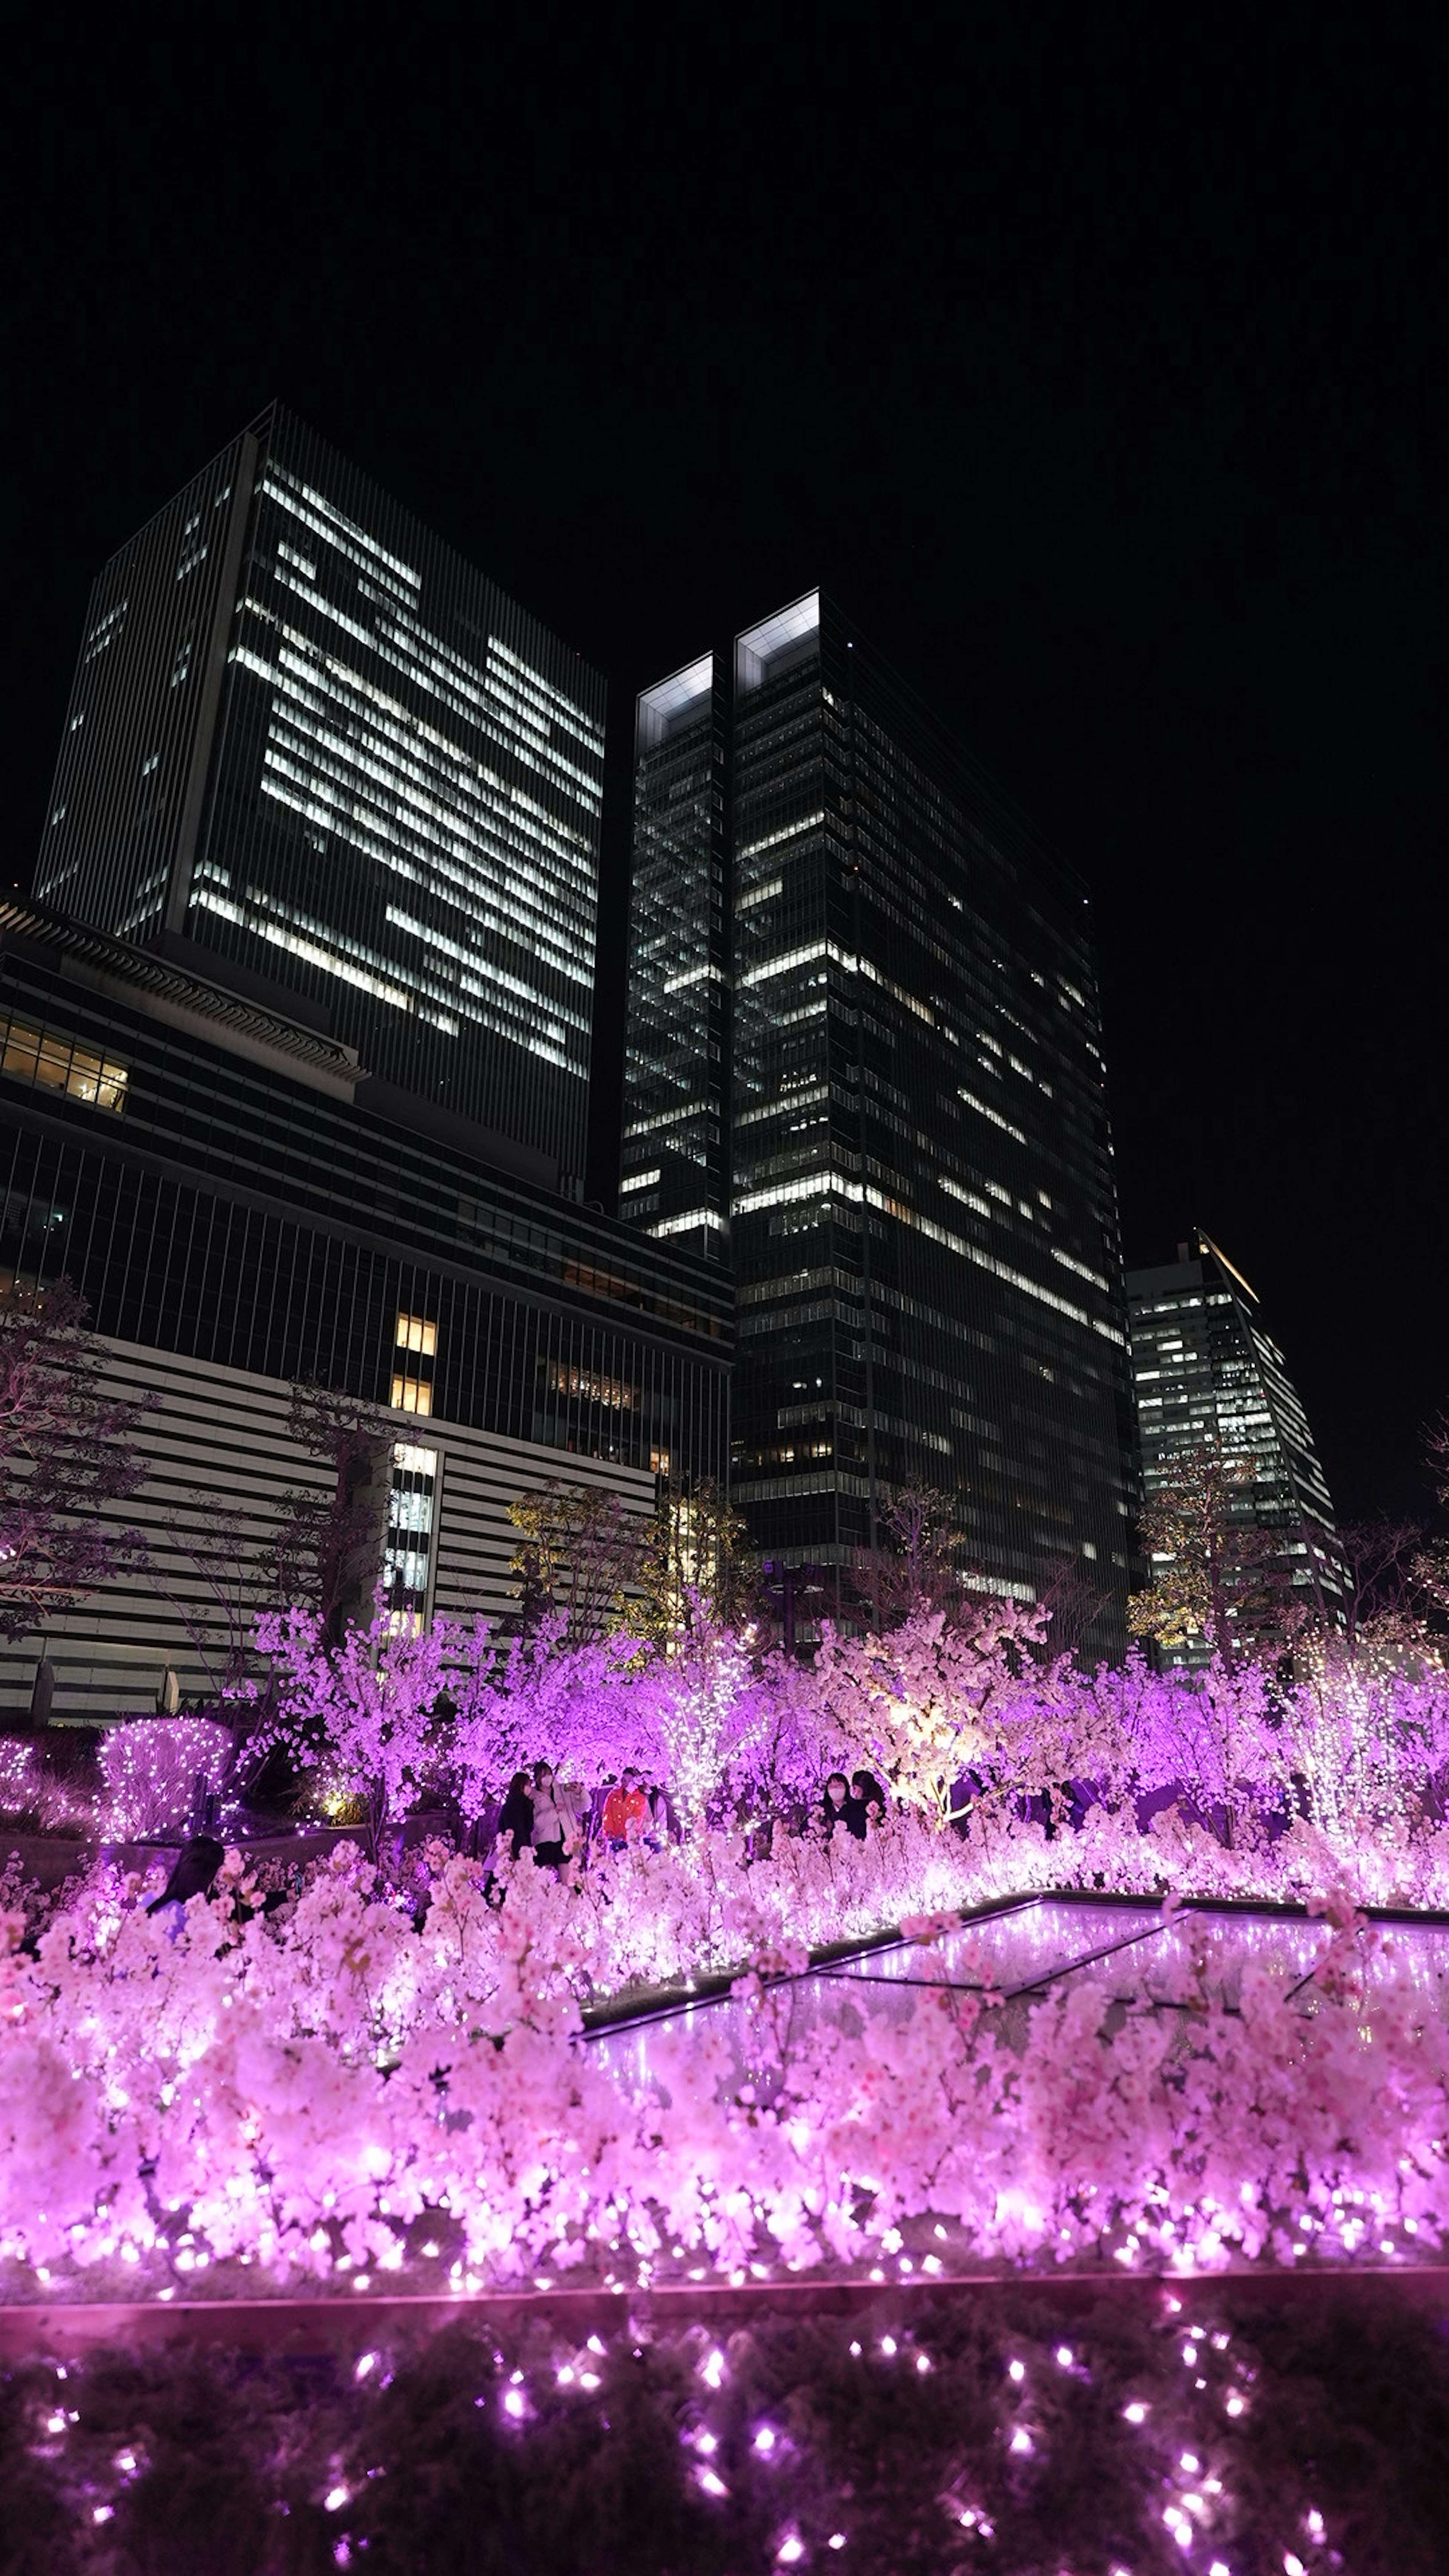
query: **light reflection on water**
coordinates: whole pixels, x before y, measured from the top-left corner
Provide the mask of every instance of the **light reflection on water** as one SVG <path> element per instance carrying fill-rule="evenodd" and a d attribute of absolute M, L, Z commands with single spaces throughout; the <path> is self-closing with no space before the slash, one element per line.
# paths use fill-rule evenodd
<path fill-rule="evenodd" d="M 856 2036 L 866 2015 L 881 2014 L 894 2023 L 916 2007 L 903 1988 L 947 1984 L 989 1989 L 1009 1999 L 1001 2033 L 1015 2047 L 1024 2042 L 1030 2003 L 1090 1981 L 1122 2001 L 1182 1994 L 1200 1973 L 1209 1996 L 1236 2008 L 1245 1969 L 1259 1970 L 1286 1993 L 1307 1976 L 1329 1947 L 1330 1926 L 1319 1920 L 1183 1911 L 1166 1920 L 1155 1906 L 1073 1904 L 1040 1900 L 965 1927 L 936 1942 L 878 1951 L 770 1990 L 759 2020 L 740 1999 L 689 2006 L 661 2022 L 611 2030 L 591 2042 L 591 2049 L 622 2088 L 667 2090 L 660 2059 L 678 2061 L 673 2048 L 658 2045 L 693 2027 L 726 2041 L 730 2091 L 754 2080 L 763 2099 L 772 2087 L 771 2066 L 822 2023 Z M 1408 1971 L 1430 2009 L 1449 2019 L 1449 1927 L 1377 1926 L 1377 1945 L 1358 1955 L 1363 1991 L 1367 2000 L 1385 1977 Z"/>

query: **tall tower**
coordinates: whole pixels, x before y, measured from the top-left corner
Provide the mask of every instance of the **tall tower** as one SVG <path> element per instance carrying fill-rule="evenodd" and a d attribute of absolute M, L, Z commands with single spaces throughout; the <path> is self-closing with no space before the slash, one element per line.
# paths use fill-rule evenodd
<path fill-rule="evenodd" d="M 729 1228 L 739 1307 L 733 1491 L 767 1555 L 833 1568 L 839 1585 L 877 1543 L 892 1496 L 921 1483 L 949 1492 L 977 1581 L 1029 1599 L 1068 1564 L 1079 1564 L 1109 1599 L 1094 1640 L 1107 1646 L 1123 1633 L 1130 1506 L 1130 1409 L 1119 1245 L 1088 914 L 1082 889 L 828 598 L 812 591 L 736 637 L 724 708 L 717 655 L 710 660 L 711 742 L 729 732 L 718 805 L 702 806 L 702 761 L 666 811 L 693 807 L 688 863 L 674 869 L 674 975 L 710 961 L 716 882 L 704 873 L 704 828 L 729 835 L 723 902 L 733 995 Z M 649 937 L 668 916 L 666 858 L 653 817 L 669 794 L 662 757 L 682 733 L 640 750 L 636 775 L 636 883 L 623 1213 L 662 1227 L 669 1164 L 644 1142 L 696 1120 L 707 1149 L 712 1076 L 697 1033 L 669 1023 L 671 1103 L 634 1040 L 672 1001 Z"/>
<path fill-rule="evenodd" d="M 423 1102 L 457 1140 L 574 1190 L 584 1166 L 604 737 L 603 680 L 283 408 L 274 404 L 110 560 L 93 588 L 34 889 L 48 905 L 276 1005 L 355 1049 L 378 1107 Z"/>
<path fill-rule="evenodd" d="M 639 696 L 636 712 L 633 863 L 621 1212 L 659 1237 L 677 1237 L 706 1257 L 723 1258 L 728 1244 L 728 1083 L 731 975 L 728 810 L 730 704 L 725 657 L 708 654 Z"/>
<path fill-rule="evenodd" d="M 1200 1231 L 1179 1247 L 1176 1263 L 1127 1274 L 1133 1375 L 1144 1492 L 1148 1502 L 1170 1482 L 1177 1462 L 1205 1449 L 1215 1456 L 1237 1492 L 1236 1508 L 1245 1524 L 1280 1534 L 1282 1559 L 1292 1588 L 1327 1624 L 1341 1623 L 1344 1603 L 1344 1563 L 1330 1496 L 1303 1405 L 1290 1379 L 1282 1352 L 1261 1326 L 1257 1293 L 1211 1239 Z"/>

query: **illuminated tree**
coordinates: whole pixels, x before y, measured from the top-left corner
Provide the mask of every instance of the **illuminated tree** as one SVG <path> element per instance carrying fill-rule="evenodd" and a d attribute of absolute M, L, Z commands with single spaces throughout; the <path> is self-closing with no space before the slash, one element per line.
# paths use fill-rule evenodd
<path fill-rule="evenodd" d="M 920 1812 L 940 1831 L 966 1810 L 957 1797 L 963 1778 L 973 1771 L 1016 1794 L 1061 1773 L 1040 1723 L 1021 1723 L 1037 1670 L 1030 1657 L 1045 1632 L 1043 1615 L 1010 1602 L 974 1600 L 953 1624 L 942 1611 L 920 1608 L 886 1636 L 842 1637 L 827 1622 L 810 1684 L 821 1718 L 821 1756 L 847 1770 L 864 1759 L 901 1803 Z M 1039 1783 L 1035 1771 L 1045 1762 L 1046 1772 Z"/>
<path fill-rule="evenodd" d="M 140 1421 L 156 1399 L 134 1403 L 113 1398 L 101 1385 L 102 1356 L 84 1328 L 87 1310 L 67 1280 L 42 1288 L 17 1284 L 0 1293 L 0 1635 L 14 1640 L 36 1631 L 49 1615 L 77 1602 L 144 1558 L 141 1533 L 113 1525 L 107 1508 L 130 1498 L 145 1481 L 149 1466 L 134 1444 Z"/>
<path fill-rule="evenodd" d="M 1294 1533 L 1287 1528 L 1263 1528 L 1252 1518 L 1252 1474 L 1226 1467 L 1215 1450 L 1206 1445 L 1173 1459 L 1141 1518 L 1141 1541 L 1151 1565 L 1151 1589 L 1134 1595 L 1128 1605 L 1129 1630 L 1165 1651 L 1204 1649 L 1219 1656 L 1227 1667 L 1265 1642 L 1284 1643 L 1293 1625 L 1286 1548 Z"/>
<path fill-rule="evenodd" d="M 496 1752 L 500 1732 L 486 1723 L 495 1695 L 496 1648 L 486 1622 L 469 1629 L 442 1616 L 420 1633 L 396 1624 L 379 1608 L 368 1630 L 354 1627 L 335 1640 L 320 1613 L 297 1610 L 265 1615 L 258 1624 L 257 1645 L 274 1663 L 273 1708 L 256 1738 L 254 1751 L 279 1747 L 298 1771 L 322 1768 L 365 1807 L 369 1849 L 375 1858 L 383 1838 L 453 1766 L 456 1739 Z"/>
<path fill-rule="evenodd" d="M 644 1542 L 639 1572 L 640 1599 L 631 1617 L 640 1634 L 662 1646 L 701 1627 L 739 1625 L 752 1604 L 758 1573 L 747 1551 L 745 1522 L 717 1487 L 706 1479 L 687 1493 L 672 1490 L 661 1497 Z"/>

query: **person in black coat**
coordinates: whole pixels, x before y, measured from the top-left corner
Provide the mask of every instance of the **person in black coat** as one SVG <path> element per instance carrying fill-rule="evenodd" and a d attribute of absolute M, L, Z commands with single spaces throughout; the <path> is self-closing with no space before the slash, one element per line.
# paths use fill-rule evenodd
<path fill-rule="evenodd" d="M 849 1781 L 844 1773 L 837 1771 L 828 1776 L 824 1790 L 822 1816 L 825 1837 L 828 1842 L 842 1826 L 859 1840 L 864 1838 L 863 1810 L 858 1831 L 852 1811 Z"/>
<path fill-rule="evenodd" d="M 534 1807 L 527 1771 L 521 1770 L 514 1774 L 498 1820 L 497 1837 L 500 1843 L 505 1834 L 511 1835 L 513 1860 L 518 1861 L 522 1850 L 530 1844 L 534 1825 Z"/>
<path fill-rule="evenodd" d="M 868 1769 L 860 1768 L 852 1775 L 850 1786 L 850 1803 L 860 1809 L 861 1817 L 858 1838 L 864 1839 L 866 1821 L 878 1827 L 884 1824 L 887 1810 L 886 1793 Z M 856 1827 L 852 1824 L 851 1830 L 856 1832 Z"/>

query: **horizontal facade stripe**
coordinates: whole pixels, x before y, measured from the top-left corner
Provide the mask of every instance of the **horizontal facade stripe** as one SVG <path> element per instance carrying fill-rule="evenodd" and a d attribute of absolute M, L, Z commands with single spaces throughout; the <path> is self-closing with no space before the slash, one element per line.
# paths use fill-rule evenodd
<path fill-rule="evenodd" d="M 153 1561 L 47 1623 L 44 1649 L 57 1674 L 53 1714 L 58 1718 L 101 1718 L 153 1710 L 168 1665 L 186 1697 L 203 1694 L 228 1653 L 228 1618 L 187 1544 L 215 1541 L 219 1503 L 240 1520 L 238 1564 L 254 1597 L 290 1490 L 328 1491 L 329 1471 L 305 1455 L 287 1433 L 293 1391 L 288 1383 L 217 1365 L 179 1365 L 171 1353 L 109 1343 L 101 1375 L 106 1393 L 131 1399 L 155 1391 L 162 1403 L 141 1422 L 137 1444 L 151 1466 L 146 1483 L 117 1516 L 141 1532 Z M 616 1462 L 566 1454 L 441 1418 L 388 1410 L 384 1417 L 392 1442 L 436 1449 L 442 1462 L 441 1503 L 434 1541 L 434 1606 L 457 1616 L 504 1622 L 517 1612 L 516 1590 L 507 1569 L 518 1539 L 508 1519 L 509 1504 L 551 1482 L 611 1493 L 640 1518 L 653 1510 L 655 1476 Z M 27 1711 L 40 1650 L 39 1637 L 0 1646 L 0 1708 L 13 1718 Z M 253 1467 L 244 1486 L 230 1477 L 231 1433 L 250 1433 Z M 229 1466 L 224 1484 L 211 1472 L 219 1459 Z"/>

